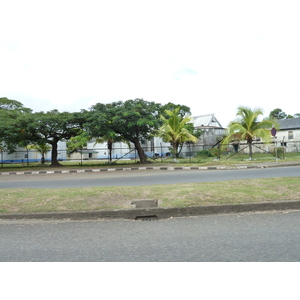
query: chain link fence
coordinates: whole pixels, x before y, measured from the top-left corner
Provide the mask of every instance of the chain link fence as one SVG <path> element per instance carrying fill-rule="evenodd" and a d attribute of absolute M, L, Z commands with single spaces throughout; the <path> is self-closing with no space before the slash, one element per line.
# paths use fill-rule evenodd
<path fill-rule="evenodd" d="M 59 149 L 57 159 L 61 162 L 65 161 L 72 162 L 78 162 L 82 164 L 89 164 L 93 161 L 112 164 L 111 163 L 126 161 L 137 162 L 139 159 L 136 149 L 129 149 L 125 147 L 113 147 L 111 152 L 105 147 L 100 148 L 84 149 L 75 151 L 72 153 L 68 153 L 67 149 Z M 236 154 L 243 155 L 249 154 L 249 147 L 244 143 L 239 143 L 220 146 L 215 144 L 211 145 L 195 144 L 185 145 L 179 149 L 179 154 L 176 159 L 191 163 L 198 162 L 199 158 L 204 156 L 213 157 L 217 159 L 227 159 L 236 155 Z M 258 142 L 252 144 L 252 150 L 253 154 L 262 153 L 275 156 L 277 152 L 278 157 L 283 158 L 286 153 L 300 153 L 300 141 L 293 141 L 291 142 L 266 144 Z M 2 167 L 11 164 L 29 164 L 41 162 L 41 154 L 36 150 L 20 150 L 10 153 L 0 150 L 0 162 Z M 171 146 L 162 146 L 143 147 L 144 152 L 148 156 L 148 160 L 154 162 L 166 162 L 168 159 L 173 160 Z M 45 163 L 51 163 L 51 150 L 45 154 Z"/>

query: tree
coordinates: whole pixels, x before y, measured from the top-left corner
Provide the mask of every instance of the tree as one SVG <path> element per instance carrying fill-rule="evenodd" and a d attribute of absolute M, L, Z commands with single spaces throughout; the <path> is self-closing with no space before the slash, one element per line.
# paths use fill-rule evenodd
<path fill-rule="evenodd" d="M 96 139 L 94 146 L 98 143 L 102 143 L 107 142 L 107 145 L 109 153 L 109 158 L 112 162 L 112 147 L 114 142 L 125 141 L 121 136 L 114 131 L 112 118 L 113 118 L 112 110 L 109 109 L 109 105 L 107 105 L 100 103 L 98 103 L 91 107 L 90 114 L 85 125 L 85 128 L 92 138 Z"/>
<path fill-rule="evenodd" d="M 81 165 L 82 163 L 82 152 L 83 148 L 87 146 L 87 144 L 90 139 L 86 131 L 82 130 L 81 130 L 79 135 L 71 137 L 69 141 L 67 143 L 67 150 L 69 154 L 74 151 L 77 151 L 79 148 L 81 151 Z"/>
<path fill-rule="evenodd" d="M 293 116 L 282 111 L 282 109 L 278 108 L 274 109 L 274 110 L 270 112 L 269 117 L 271 119 L 278 119 L 276 120 L 285 119 L 290 119 L 298 116 L 296 115 L 298 114 L 294 114 L 294 116 Z"/>
<path fill-rule="evenodd" d="M 190 108 L 187 106 L 183 105 L 179 105 L 169 102 L 161 107 L 161 111 L 160 114 L 164 116 L 166 118 L 168 118 L 166 111 L 172 111 L 177 108 L 179 108 L 179 112 L 178 113 L 182 118 L 186 116 L 191 114 Z"/>
<path fill-rule="evenodd" d="M 72 137 L 68 140 L 67 145 L 67 150 L 70 152 L 80 149 L 82 150 L 83 148 L 87 146 L 87 144 L 90 139 L 91 138 L 87 135 L 86 131 L 81 130 L 78 135 Z"/>
<path fill-rule="evenodd" d="M 120 101 L 105 105 L 100 103 L 94 105 L 91 109 L 87 124 L 87 131 L 94 137 L 101 137 L 114 134 L 121 136 L 125 140 L 129 141 L 134 144 L 139 156 L 140 163 L 147 163 L 147 157 L 141 145 L 152 138 L 157 132 L 161 124 L 161 121 L 159 115 L 161 105 L 154 102 L 149 102 L 138 98 L 134 100 L 128 100 L 124 102 Z"/>
<path fill-rule="evenodd" d="M 9 99 L 5 97 L 0 99 L 0 143 L 3 149 L 5 149 L 10 152 L 13 152 L 18 144 L 23 145 L 27 145 L 26 137 L 25 137 L 23 128 L 19 127 L 19 119 L 25 115 L 31 115 L 31 109 L 24 107 L 22 103 L 18 101 Z"/>
<path fill-rule="evenodd" d="M 250 161 L 252 158 L 252 142 L 257 138 L 261 138 L 265 142 L 269 142 L 271 139 L 271 135 L 270 131 L 272 127 L 278 128 L 278 124 L 273 120 L 269 118 L 264 119 L 261 121 L 259 121 L 259 117 L 263 115 L 262 109 L 256 109 L 252 110 L 251 108 L 240 106 L 237 112 L 238 119 L 230 123 L 227 129 L 227 133 L 225 138 L 222 143 L 222 145 L 226 145 L 233 140 L 237 139 L 247 141 L 249 148 L 249 155 Z"/>
<path fill-rule="evenodd" d="M 189 132 L 192 135 L 197 138 L 197 141 L 204 132 L 203 130 L 199 128 L 195 128 L 193 123 L 187 123 L 185 126 L 185 127 Z M 192 141 L 184 141 L 186 142 L 182 142 L 179 146 L 179 150 L 177 156 L 179 156 L 182 150 L 184 144 L 188 145 L 189 147 L 192 144 L 196 143 Z"/>
<path fill-rule="evenodd" d="M 111 155 L 112 149 L 112 145 L 118 135 L 114 130 L 112 121 L 113 115 L 113 111 L 109 109 L 108 105 L 100 103 L 95 104 L 97 105 L 92 106 L 90 112 L 89 110 L 89 115 L 85 124 L 85 129 L 91 137 L 96 139 L 95 145 L 98 143 L 102 143 L 107 141 L 108 151 L 109 149 L 110 162 L 112 158 Z"/>
<path fill-rule="evenodd" d="M 163 140 L 165 142 L 170 142 L 173 149 L 172 151 L 173 159 L 177 157 L 179 145 L 185 142 L 190 142 L 197 143 L 198 138 L 191 134 L 187 126 L 191 120 L 189 116 L 182 117 L 180 114 L 180 107 L 178 107 L 173 110 L 166 110 L 165 113 L 169 118 L 165 118 L 162 114 L 161 117 L 163 124 L 159 131 L 159 135 Z"/>
<path fill-rule="evenodd" d="M 3 98 L 0 98 L 0 112 L 6 111 L 10 111 L 27 112 L 31 112 L 31 109 L 24 107 L 24 105 L 20 102 L 16 100 L 12 100 L 5 97 L 1 97 Z"/>
<path fill-rule="evenodd" d="M 49 144 L 45 143 L 42 143 L 38 144 L 31 144 L 26 147 L 26 148 L 30 150 L 30 149 L 34 149 L 38 151 L 41 155 L 41 164 L 45 164 L 45 154 L 51 150 L 51 146 Z"/>
<path fill-rule="evenodd" d="M 53 110 L 45 113 L 41 112 L 28 115 L 25 115 L 18 119 L 19 125 L 23 131 L 24 139 L 34 144 L 47 143 L 52 146 L 51 159 L 51 167 L 61 166 L 57 159 L 58 151 L 58 141 L 66 141 L 79 134 L 83 124 L 84 120 L 80 114 L 76 113 L 63 112 L 61 113 L 57 110 Z"/>
<path fill-rule="evenodd" d="M 273 110 L 272 110 L 269 115 L 269 118 L 272 119 L 285 119 L 287 118 L 287 114 L 286 113 L 281 110 L 283 109 L 277 108 Z"/>

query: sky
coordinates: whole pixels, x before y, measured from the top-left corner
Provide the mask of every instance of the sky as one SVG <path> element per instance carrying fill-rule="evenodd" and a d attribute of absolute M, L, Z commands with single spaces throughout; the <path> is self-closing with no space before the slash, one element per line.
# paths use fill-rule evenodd
<path fill-rule="evenodd" d="M 263 109 L 265 118 L 274 108 L 280 108 L 288 114 L 300 113 L 300 33 L 300 4 L 295 1 L 237 0 L 210 1 L 120 0 L 50 1 L 18 0 L 2 1 L 0 5 L 0 96 L 19 101 L 34 111 L 48 111 L 54 109 L 71 112 L 89 108 L 99 102 L 104 103 L 139 98 L 164 104 L 170 102 L 189 106 L 193 116 L 214 114 L 224 128 L 235 118 L 238 106 Z"/>

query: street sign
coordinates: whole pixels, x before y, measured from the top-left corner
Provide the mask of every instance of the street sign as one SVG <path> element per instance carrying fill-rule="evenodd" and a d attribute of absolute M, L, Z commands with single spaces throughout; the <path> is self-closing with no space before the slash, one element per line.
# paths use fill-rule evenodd
<path fill-rule="evenodd" d="M 275 138 L 277 131 L 274 127 L 273 127 L 271 131 L 272 136 L 274 136 Z"/>

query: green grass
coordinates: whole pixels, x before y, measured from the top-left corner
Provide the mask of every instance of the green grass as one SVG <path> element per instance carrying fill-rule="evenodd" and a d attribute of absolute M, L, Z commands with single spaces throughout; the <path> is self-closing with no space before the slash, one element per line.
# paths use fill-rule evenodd
<path fill-rule="evenodd" d="M 0 213 L 23 213 L 46 212 L 99 210 L 112 209 L 127 209 L 132 208 L 131 201 L 142 199 L 152 199 L 159 200 L 159 206 L 164 207 L 183 207 L 203 205 L 233 204 L 269 201 L 300 200 L 300 177 L 294 177 L 290 178 L 279 178 L 240 180 L 205 183 L 193 183 L 177 185 L 173 184 L 169 185 L 143 186 L 135 187 L 101 187 L 79 188 L 53 189 L 0 189 Z"/>

